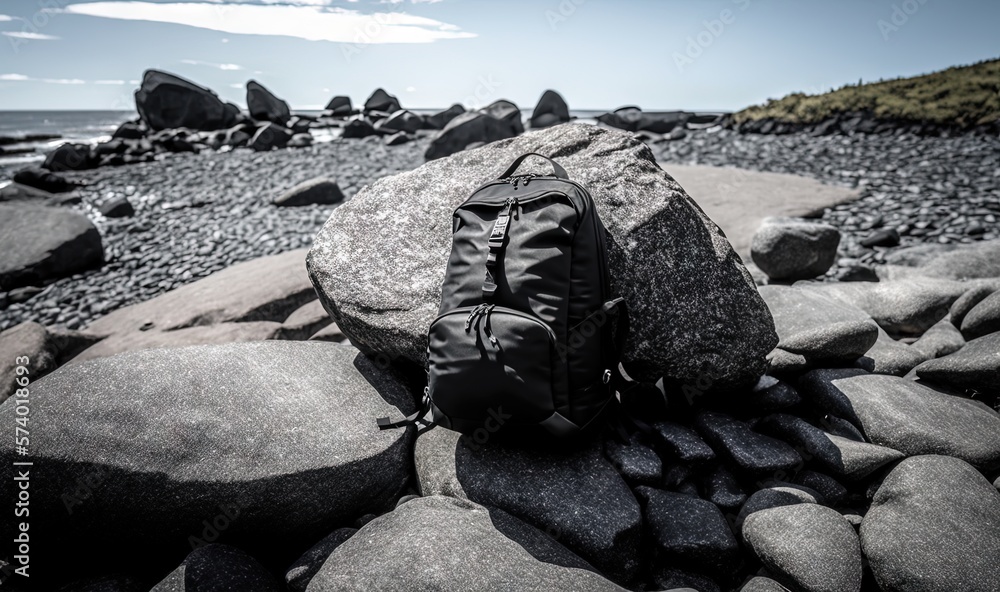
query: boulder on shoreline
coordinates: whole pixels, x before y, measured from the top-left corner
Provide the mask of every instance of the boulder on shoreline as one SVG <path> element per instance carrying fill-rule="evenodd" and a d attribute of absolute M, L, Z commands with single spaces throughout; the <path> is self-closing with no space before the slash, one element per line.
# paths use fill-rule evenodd
<path fill-rule="evenodd" d="M 251 80 L 246 83 L 246 99 L 249 113 L 252 118 L 258 121 L 267 121 L 284 127 L 292 116 L 287 102 L 277 97 L 257 81 Z"/>
<path fill-rule="evenodd" d="M 424 367 L 427 329 L 437 312 L 442 280 L 451 243 L 451 216 L 454 208 L 482 183 L 496 177 L 508 163 L 525 152 L 551 153 L 594 197 L 609 234 L 610 268 L 613 290 L 626 298 L 634 321 L 625 354 L 625 367 L 632 377 L 653 381 L 663 376 L 683 384 L 696 381 L 711 391 L 723 391 L 754 384 L 765 369 L 765 356 L 777 343 L 772 319 L 748 272 L 721 232 L 671 178 L 657 166 L 648 148 L 631 135 L 582 124 L 566 124 L 433 161 L 415 170 L 379 180 L 339 207 L 317 236 L 307 264 L 322 301 L 343 332 L 364 351 L 380 352 Z M 449 123 L 449 128 L 465 118 L 483 114 L 466 114 Z M 406 257 L 397 256 L 398 245 L 406 245 Z M 523 167 L 524 172 L 540 170 L 537 165 Z M 385 223 L 372 226 L 371 219 L 384 219 Z"/>
<path fill-rule="evenodd" d="M 100 232 L 86 216 L 67 209 L 25 204 L 0 204 L 0 289 L 6 290 L 29 285 L 38 285 L 47 281 L 64 277 L 101 265 L 104 261 L 104 250 Z"/>
<path fill-rule="evenodd" d="M 834 263 L 841 237 L 839 231 L 830 225 L 790 218 L 776 218 L 765 219 L 752 238 L 751 255 L 754 263 L 772 279 L 790 281 L 812 278 L 826 273 Z"/>
<path fill-rule="evenodd" d="M 239 108 L 229 103 L 225 103 L 212 91 L 180 77 L 163 71 L 152 69 L 145 72 L 140 88 L 135 92 L 136 107 L 142 120 L 154 131 L 184 127 L 200 130 L 216 130 L 232 127 L 240 117 Z"/>
<path fill-rule="evenodd" d="M 388 93 L 382 88 L 377 88 L 364 103 L 364 112 L 369 113 L 376 112 L 390 114 L 400 110 L 400 104 L 398 100 L 395 96 Z"/>
<path fill-rule="evenodd" d="M 530 120 L 530 124 L 532 128 L 543 128 L 569 122 L 570 118 L 568 105 L 560 94 L 553 90 L 546 90 L 537 103 L 532 113 Z"/>
<path fill-rule="evenodd" d="M 340 117 L 352 115 L 355 111 L 354 111 L 350 97 L 341 95 L 339 95 L 332 98 L 328 103 L 325 108 L 329 115 L 333 117 Z"/>

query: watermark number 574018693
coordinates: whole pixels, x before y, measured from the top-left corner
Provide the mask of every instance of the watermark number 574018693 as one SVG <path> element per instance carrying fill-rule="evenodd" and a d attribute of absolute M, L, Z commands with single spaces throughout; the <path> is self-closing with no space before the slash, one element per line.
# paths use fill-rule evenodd
<path fill-rule="evenodd" d="M 15 534 L 13 541 L 15 548 L 14 561 L 17 566 L 13 572 L 24 577 L 29 577 L 30 536 L 29 531 L 30 471 L 33 462 L 29 461 L 30 443 L 29 368 L 30 360 L 26 355 L 15 358 L 15 380 L 17 387 L 13 396 L 15 408 L 14 425 L 14 447 L 16 454 L 12 471 L 16 496 L 14 511 Z"/>

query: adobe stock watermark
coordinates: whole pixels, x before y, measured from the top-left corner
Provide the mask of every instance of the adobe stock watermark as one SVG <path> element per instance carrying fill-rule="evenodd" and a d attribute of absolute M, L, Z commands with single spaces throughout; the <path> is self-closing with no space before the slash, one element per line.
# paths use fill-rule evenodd
<path fill-rule="evenodd" d="M 732 9 L 726 8 L 721 11 L 717 19 L 702 21 L 703 29 L 695 35 L 686 37 L 686 44 L 684 52 L 675 51 L 672 57 L 679 72 L 683 73 L 686 67 L 694 64 L 715 41 L 723 35 L 727 28 L 736 22 L 738 13 Z M 750 6 L 752 0 L 732 0 L 733 4 L 742 12 Z"/>
<path fill-rule="evenodd" d="M 33 40 L 47 40 L 55 38 L 42 32 L 50 23 L 55 14 L 59 14 L 66 5 L 69 0 L 39 0 L 36 4 L 38 8 L 29 18 L 16 18 L 22 22 L 21 31 L 9 33 L 5 35 L 9 41 L 15 54 L 19 53 L 20 47 Z"/>
<path fill-rule="evenodd" d="M 550 9 L 545 11 L 545 16 L 552 31 L 556 31 L 559 25 L 565 22 L 576 13 L 577 9 L 588 0 L 561 0 L 554 10 Z"/>
<path fill-rule="evenodd" d="M 909 22 L 910 17 L 916 14 L 920 9 L 929 0 L 905 0 L 898 4 L 892 4 L 889 20 L 881 19 L 877 21 L 878 28 L 885 42 L 889 41 L 890 34 L 897 32 L 905 25 Z"/>
<path fill-rule="evenodd" d="M 462 99 L 461 103 L 464 108 L 469 111 L 475 111 L 480 109 L 490 103 L 498 95 L 497 91 L 502 85 L 501 81 L 496 80 L 492 74 L 479 76 L 476 85 L 471 93 Z"/>
<path fill-rule="evenodd" d="M 354 58 L 363 53 L 364 49 L 370 45 L 377 42 L 378 38 L 383 35 L 387 27 L 401 22 L 400 14 L 395 12 L 377 13 L 370 16 L 363 26 L 356 26 L 352 43 L 345 43 L 341 45 L 341 52 L 346 62 L 350 63 Z"/>

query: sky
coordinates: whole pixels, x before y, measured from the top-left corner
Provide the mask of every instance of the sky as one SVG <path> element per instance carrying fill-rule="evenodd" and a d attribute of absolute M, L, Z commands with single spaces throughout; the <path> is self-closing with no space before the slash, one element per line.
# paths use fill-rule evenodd
<path fill-rule="evenodd" d="M 147 68 L 164 69 L 212 89 L 224 99 L 245 106 L 245 83 L 253 78 L 298 109 L 322 108 L 333 95 L 345 94 L 360 104 L 378 86 L 397 96 L 405 108 L 442 108 L 457 102 L 475 108 L 503 97 L 529 109 L 546 88 L 560 91 L 572 109 L 608 109 L 635 104 L 645 109 L 734 110 L 797 91 L 817 94 L 848 83 L 919 74 L 1000 56 L 1000 3 L 996 0 L 121 0 L 0 0 L 0 110 L 95 109 L 132 110 L 132 95 Z"/>

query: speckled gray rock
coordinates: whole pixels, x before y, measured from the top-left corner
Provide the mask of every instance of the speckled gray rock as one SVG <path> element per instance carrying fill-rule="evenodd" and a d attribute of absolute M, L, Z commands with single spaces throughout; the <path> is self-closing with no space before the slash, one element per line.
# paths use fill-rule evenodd
<path fill-rule="evenodd" d="M 818 463 L 821 467 L 847 479 L 856 480 L 866 476 L 887 463 L 904 458 L 903 454 L 896 450 L 882 446 L 852 440 L 827 433 L 800 418 L 785 414 L 774 414 L 766 417 L 756 425 L 756 429 L 779 438 L 807 452 L 810 460 Z"/>
<path fill-rule="evenodd" d="M 1000 577 L 1000 493 L 977 470 L 960 460 L 942 456 L 919 456 L 902 461 L 882 482 L 862 523 L 860 533 L 863 549 L 880 588 L 888 592 L 949 592 L 959 590 L 973 592 L 995 591 Z"/>
<path fill-rule="evenodd" d="M 740 592 L 789 592 L 789 590 L 773 579 L 762 576 L 756 576 L 747 582 L 740 590 Z"/>
<path fill-rule="evenodd" d="M 786 351 L 802 355 L 810 360 L 852 360 L 864 354 L 876 342 L 878 327 L 868 314 L 856 307 L 815 292 L 795 287 L 774 285 L 760 287 L 759 291 L 772 314 L 779 339 L 778 347 Z"/>
<path fill-rule="evenodd" d="M 576 451 L 546 452 L 533 448 L 518 448 L 489 441 L 480 444 L 447 429 L 434 429 L 419 436 L 414 453 L 418 481 L 422 495 L 447 495 L 502 509 L 551 534 L 561 543 L 615 581 L 628 582 L 634 578 L 639 566 L 638 558 L 641 523 L 641 510 L 628 486 L 595 446 Z"/>
<path fill-rule="evenodd" d="M 978 303 L 966 314 L 961 322 L 961 332 L 968 341 L 1000 330 L 1000 291 L 996 291 L 986 297 Z"/>
<path fill-rule="evenodd" d="M 237 548 L 221 544 L 211 544 L 193 550 L 181 564 L 150 590 L 150 592 L 280 592 L 282 588 L 269 572 L 252 557 Z"/>
<path fill-rule="evenodd" d="M 966 343 L 961 333 L 947 317 L 938 322 L 924 333 L 916 342 L 912 343 L 910 347 L 917 351 L 928 359 L 932 359 L 954 353 L 963 347 Z"/>
<path fill-rule="evenodd" d="M 995 287 L 988 285 L 979 285 L 968 290 L 953 303 L 949 312 L 950 320 L 956 327 L 960 327 L 965 316 L 981 301 L 996 291 Z"/>
<path fill-rule="evenodd" d="M 859 361 L 858 365 L 871 372 L 899 376 L 903 376 L 919 364 L 928 359 L 926 355 L 907 344 L 896 340 L 889 336 L 882 328 L 878 326 L 878 338 L 875 343 L 865 354 L 863 359 Z"/>
<path fill-rule="evenodd" d="M 624 479 L 631 484 L 655 485 L 661 480 L 663 473 L 663 468 L 661 459 L 654 450 L 641 443 L 633 441 L 626 445 L 613 440 L 609 440 L 604 443 L 604 455 Z"/>
<path fill-rule="evenodd" d="M 958 391 L 973 390 L 983 394 L 994 395 L 1000 394 L 1000 332 L 970 340 L 962 349 L 949 355 L 922 363 L 914 369 L 920 378 Z"/>
<path fill-rule="evenodd" d="M 826 411 L 847 419 L 862 430 L 868 441 L 897 450 L 908 456 L 927 454 L 945 454 L 959 458 L 979 467 L 991 467 L 1000 464 L 1000 416 L 980 402 L 946 394 L 909 380 L 893 376 L 869 374 L 861 370 L 846 369 L 842 370 L 813 370 L 802 377 L 799 392 Z"/>
<path fill-rule="evenodd" d="M 831 282 L 819 284 L 796 284 L 804 289 L 812 290 L 852 305 L 866 312 L 887 332 L 921 334 L 947 315 L 950 307 L 970 286 L 966 283 L 950 280 L 922 278 L 877 282 Z"/>
<path fill-rule="evenodd" d="M 886 262 L 897 264 L 901 263 L 911 266 L 885 270 L 899 275 L 918 275 L 936 278 L 963 280 L 1000 277 L 1000 240 L 991 240 L 968 245 L 935 245 L 936 249 L 927 244 L 898 251 Z"/>
<path fill-rule="evenodd" d="M 278 255 L 259 258 L 234 265 L 198 281 L 188 284 L 145 302 L 117 310 L 91 323 L 86 329 L 87 333 L 103 336 L 134 331 L 159 330 L 165 331 L 224 322 L 245 321 L 268 321 L 283 322 L 295 309 L 316 298 L 305 268 L 306 249 L 299 249 Z"/>
<path fill-rule="evenodd" d="M 273 202 L 275 206 L 290 207 L 313 205 L 319 204 L 324 205 L 335 204 L 344 200 L 344 195 L 336 181 L 326 177 L 318 177 L 299 184 L 276 197 Z"/>
<path fill-rule="evenodd" d="M 173 348 L 198 345 L 210 345 L 268 340 L 282 338 L 283 326 L 279 323 L 268 321 L 255 321 L 256 322 L 221 323 L 205 326 L 197 326 L 167 331 L 136 331 L 114 334 L 94 344 L 82 351 L 67 363 L 76 364 L 90 360 L 109 357 L 125 352 L 150 349 Z"/>
<path fill-rule="evenodd" d="M 862 581 L 862 557 L 859 539 L 854 529 L 843 516 L 834 510 L 815 504 L 799 504 L 763 510 L 748 516 L 743 526 L 743 538 L 754 553 L 771 573 L 787 581 L 796 588 L 813 592 L 859 592 Z"/>
<path fill-rule="evenodd" d="M 674 458 L 684 463 L 695 464 L 707 462 L 716 458 L 714 450 L 691 428 L 671 421 L 663 421 L 652 424 L 652 437 L 656 447 L 664 454 Z"/>
<path fill-rule="evenodd" d="M 309 338 L 320 330 L 330 325 L 332 321 L 318 300 L 312 300 L 289 314 L 282 324 L 281 334 L 283 339 L 304 340 Z"/>
<path fill-rule="evenodd" d="M 437 590 L 443 592 L 490 592 L 498 590 L 553 591 L 624 591 L 599 575 L 585 569 L 562 566 L 538 560 L 523 547 L 497 530 L 488 509 L 468 501 L 440 496 L 432 496 L 413 500 L 371 521 L 333 552 L 309 583 L 308 592 L 359 591 L 375 590 L 398 591 Z"/>
<path fill-rule="evenodd" d="M 722 465 L 717 465 L 705 473 L 701 484 L 704 497 L 721 509 L 729 513 L 734 513 L 745 503 L 748 497 L 733 474 Z"/>
<path fill-rule="evenodd" d="M 819 472 L 806 469 L 801 471 L 796 474 L 792 481 L 793 484 L 802 486 L 818 492 L 822 497 L 826 505 L 833 507 L 839 507 L 848 497 L 851 493 L 841 483 L 829 475 Z"/>
<path fill-rule="evenodd" d="M 694 424 L 699 432 L 717 452 L 735 465 L 742 472 L 757 476 L 789 471 L 802 463 L 802 459 L 791 446 L 777 439 L 754 432 L 746 423 L 720 413 L 704 411 L 697 415 Z"/>
<path fill-rule="evenodd" d="M 355 528 L 342 527 L 337 529 L 322 539 L 310 548 L 289 567 L 285 574 L 285 581 L 288 588 L 291 592 L 305 592 L 310 581 L 333 551 L 357 532 Z"/>
<path fill-rule="evenodd" d="M 772 279 L 779 280 L 795 280 L 812 278 L 824 274 L 834 264 L 840 239 L 840 232 L 830 225 L 793 218 L 771 217 L 764 220 L 752 239 L 751 254 L 754 263 Z"/>
<path fill-rule="evenodd" d="M 432 140 L 425 153 L 425 159 L 430 160 L 442 158 L 462 151 L 473 144 L 480 143 L 487 144 L 501 140 L 514 137 L 517 133 L 510 124 L 486 113 L 475 111 L 460 114 L 449 121 L 445 126 Z"/>
<path fill-rule="evenodd" d="M 18 389 L 17 379 L 24 374 L 19 372 L 18 367 L 22 366 L 27 369 L 29 381 L 35 381 L 55 369 L 82 350 L 94 343 L 95 338 L 78 332 L 54 328 L 49 329 L 35 322 L 24 322 L 0 333 L 0 403 Z M 27 360 L 19 362 L 19 358 L 27 358 Z"/>
<path fill-rule="evenodd" d="M 652 563 L 654 571 L 669 567 L 680 568 L 701 573 L 722 580 L 728 580 L 736 570 L 740 560 L 738 543 L 725 518 L 718 508 L 710 502 L 694 497 L 647 487 L 638 487 L 635 492 L 642 504 L 646 527 L 654 545 Z"/>
<path fill-rule="evenodd" d="M 287 124 L 291 114 L 288 103 L 276 96 L 265 87 L 255 80 L 251 80 L 246 83 L 246 95 L 247 107 L 251 117 L 258 121 L 270 121 L 283 126 Z"/>
<path fill-rule="evenodd" d="M 741 507 L 735 521 L 736 531 L 738 535 L 742 533 L 743 525 L 747 517 L 757 512 L 771 508 L 808 503 L 816 505 L 820 501 L 808 488 L 791 486 L 774 486 L 761 489 L 753 493 Z"/>
<path fill-rule="evenodd" d="M 0 290 L 7 291 L 21 286 L 39 285 L 48 280 L 56 279 L 99 266 L 104 262 L 104 252 L 101 236 L 97 229 L 86 216 L 65 208 L 56 208 L 25 204 L 0 204 Z"/>
<path fill-rule="evenodd" d="M 145 350 L 62 368 L 34 383 L 31 402 L 33 475 L 32 528 L 51 545 L 48 550 L 65 568 L 113 553 L 130 565 L 149 566 L 199 541 L 233 543 L 256 555 L 263 548 L 271 560 L 361 514 L 390 505 L 411 477 L 412 430 L 379 431 L 373 418 L 412 411 L 414 399 L 401 384 L 351 347 L 326 343 L 273 341 L 164 350 Z M 3 479 L 11 479 L 13 448 L 1 451 Z M 15 407 L 7 402 L 0 406 L 2 421 L 14 422 Z"/>
<path fill-rule="evenodd" d="M 777 343 L 772 320 L 750 276 L 718 228 L 656 163 L 649 148 L 627 133 L 580 124 L 564 124 L 428 163 L 415 170 L 379 180 L 336 209 L 316 238 L 307 264 L 322 301 L 345 334 L 364 351 L 381 351 L 391 358 L 402 357 L 422 367 L 426 356 L 426 330 L 438 311 L 443 277 L 451 245 L 452 212 L 479 184 L 497 177 L 508 163 L 526 151 L 555 156 L 573 178 L 590 190 L 609 235 L 609 254 L 613 290 L 627 299 L 634 322 L 625 354 L 625 367 L 634 378 L 653 381 L 665 375 L 685 382 L 707 374 L 715 391 L 754 384 L 765 369 L 765 356 Z M 543 163 L 528 162 L 521 171 L 544 172 Z"/>

